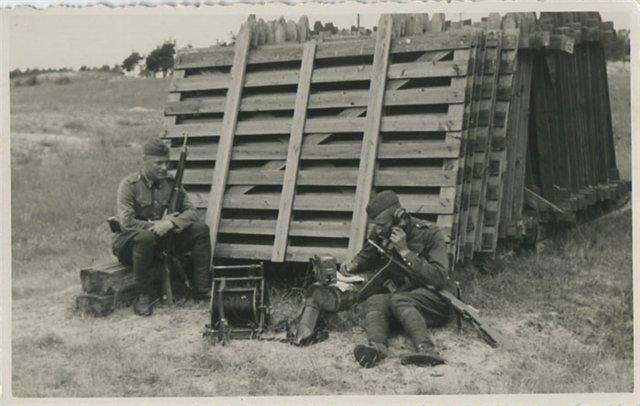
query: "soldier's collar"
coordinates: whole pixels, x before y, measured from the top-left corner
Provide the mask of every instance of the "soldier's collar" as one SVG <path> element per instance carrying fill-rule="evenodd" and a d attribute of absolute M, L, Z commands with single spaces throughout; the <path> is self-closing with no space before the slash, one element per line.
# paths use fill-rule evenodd
<path fill-rule="evenodd" d="M 149 189 L 153 188 L 154 184 L 146 175 L 144 170 L 140 170 L 140 177 L 144 183 Z M 158 179 L 155 184 L 159 184 L 161 182 L 162 178 L 160 179 Z"/>

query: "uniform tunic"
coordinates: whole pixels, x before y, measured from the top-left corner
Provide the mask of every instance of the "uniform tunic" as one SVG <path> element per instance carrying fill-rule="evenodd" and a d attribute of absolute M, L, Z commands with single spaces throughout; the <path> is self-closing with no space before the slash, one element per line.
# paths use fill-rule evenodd
<path fill-rule="evenodd" d="M 132 264 L 137 275 L 138 289 L 142 291 L 147 290 L 145 286 L 153 277 L 152 260 L 156 255 L 158 240 L 149 229 L 153 225 L 152 221 L 161 219 L 168 207 L 171 193 L 174 186 L 174 179 L 171 175 L 152 183 L 140 171 L 124 178 L 119 185 L 117 195 L 117 215 L 123 231 L 113 236 L 112 247 L 113 252 L 124 264 Z M 180 188 L 178 199 L 178 211 L 165 217 L 174 224 L 174 228 L 171 232 L 175 234 L 176 251 L 179 253 L 191 250 L 194 267 L 195 288 L 206 289 L 208 285 L 208 273 L 210 265 L 210 239 L 207 227 L 200 219 L 196 208 L 190 200 L 184 188 Z"/>

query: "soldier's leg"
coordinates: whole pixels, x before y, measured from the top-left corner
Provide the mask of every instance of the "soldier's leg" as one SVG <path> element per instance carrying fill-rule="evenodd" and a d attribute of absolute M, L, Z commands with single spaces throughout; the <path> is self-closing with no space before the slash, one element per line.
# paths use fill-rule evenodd
<path fill-rule="evenodd" d="M 402 363 L 433 365 L 445 362 L 439 356 L 429 335 L 428 327 L 436 327 L 445 324 L 449 318 L 450 312 L 449 305 L 432 292 L 423 288 L 407 292 L 403 292 L 392 295 L 391 300 L 391 309 L 394 316 L 402 325 L 406 333 L 410 336 L 417 353 L 402 359 Z"/>
<path fill-rule="evenodd" d="M 389 323 L 391 315 L 390 300 L 391 294 L 377 294 L 370 297 L 364 302 L 365 318 L 365 329 L 369 342 L 381 343 L 386 346 L 389 332 Z"/>
<path fill-rule="evenodd" d="M 194 289 L 198 292 L 206 292 L 210 285 L 211 248 L 209 228 L 204 222 L 195 222 L 180 233 L 177 233 L 175 237 L 176 247 L 176 252 L 181 253 L 191 251 L 191 255 L 193 263 L 194 281 Z"/>
<path fill-rule="evenodd" d="M 154 261 L 156 255 L 157 245 L 156 237 L 152 232 L 145 230 L 134 231 L 134 236 L 128 240 L 124 247 L 119 253 L 118 257 L 121 262 L 128 265 L 132 265 L 136 280 L 136 287 L 138 294 L 138 298 L 134 306 L 134 312 L 139 315 L 148 316 L 152 314 L 153 308 L 153 303 L 150 298 L 155 296 L 155 287 L 152 282 L 156 279 Z"/>
<path fill-rule="evenodd" d="M 155 278 L 154 272 L 155 270 L 154 265 L 157 243 L 155 235 L 151 232 L 146 230 L 140 230 L 135 233 L 133 238 L 128 241 L 127 245 L 119 258 L 123 263 L 132 265 L 136 278 L 136 287 L 139 294 L 144 294 L 152 296 L 154 292 L 152 282 Z"/>
<path fill-rule="evenodd" d="M 391 315 L 390 304 L 390 294 L 380 294 L 372 296 L 365 301 L 363 305 L 365 313 L 365 329 L 368 341 L 367 345 L 363 344 L 357 345 L 354 349 L 354 355 L 357 361 L 364 367 L 368 368 L 373 366 L 379 361 L 386 357 L 387 353 L 387 341 L 389 330 L 389 323 Z"/>

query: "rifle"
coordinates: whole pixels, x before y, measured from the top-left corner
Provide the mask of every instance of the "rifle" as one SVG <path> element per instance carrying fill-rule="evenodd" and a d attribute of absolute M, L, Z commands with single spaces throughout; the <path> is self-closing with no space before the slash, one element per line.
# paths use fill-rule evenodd
<path fill-rule="evenodd" d="M 455 311 L 463 318 L 470 322 L 484 340 L 492 347 L 497 347 L 503 340 L 498 332 L 488 326 L 480 319 L 478 310 L 467 304 L 451 293 L 445 290 L 439 290 L 427 283 L 422 279 L 416 276 L 413 270 L 403 263 L 394 258 L 392 253 L 380 246 L 370 239 L 366 240 L 390 261 L 376 273 L 362 289 L 358 297 L 359 301 L 365 300 L 369 296 L 375 293 L 382 286 L 387 286 L 392 263 L 402 270 L 404 275 L 437 294 L 444 300 L 448 302 Z"/>
<path fill-rule="evenodd" d="M 163 289 L 166 299 L 169 304 L 174 304 L 174 299 L 171 284 L 170 275 L 172 269 L 176 271 L 184 282 L 189 292 L 187 298 L 192 293 L 190 283 L 182 265 L 175 255 L 175 247 L 174 234 L 170 232 L 165 236 L 162 253 L 163 259 Z M 162 219 L 165 219 L 171 213 L 176 213 L 179 208 L 179 198 L 187 156 L 187 146 L 188 134 L 184 133 L 183 143 L 176 171 L 174 185 L 170 195 L 168 206 L 163 215 Z"/>

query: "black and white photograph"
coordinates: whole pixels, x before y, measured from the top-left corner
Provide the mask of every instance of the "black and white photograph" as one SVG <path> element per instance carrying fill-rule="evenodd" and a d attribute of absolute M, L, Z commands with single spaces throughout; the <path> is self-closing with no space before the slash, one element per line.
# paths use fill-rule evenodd
<path fill-rule="evenodd" d="M 17 402 L 141 398 L 209 404 L 252 403 L 448 404 L 502 403 L 637 404 L 634 368 L 634 304 L 632 218 L 632 131 L 639 131 L 637 44 L 638 6 L 631 1 L 604 3 L 531 2 L 338 3 L 135 6 L 129 4 L 37 7 L 7 1 L 1 8 L 2 91 L 0 264 L 2 277 L 2 399 Z"/>

